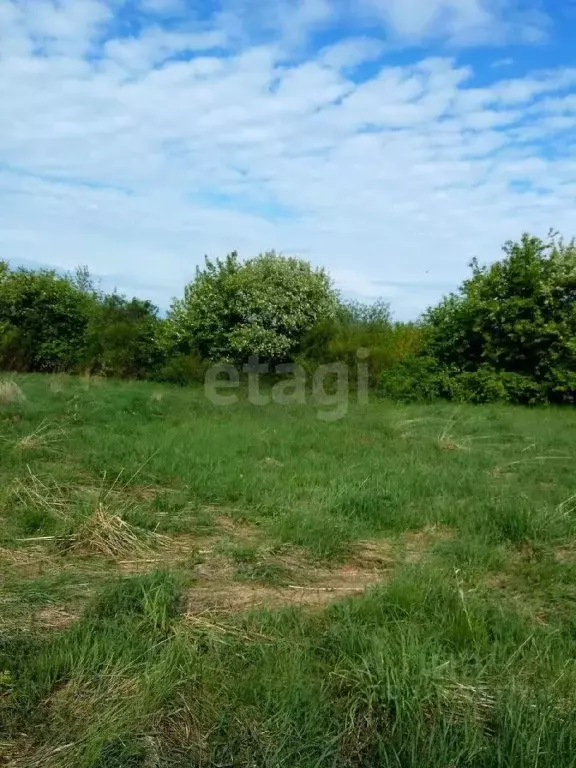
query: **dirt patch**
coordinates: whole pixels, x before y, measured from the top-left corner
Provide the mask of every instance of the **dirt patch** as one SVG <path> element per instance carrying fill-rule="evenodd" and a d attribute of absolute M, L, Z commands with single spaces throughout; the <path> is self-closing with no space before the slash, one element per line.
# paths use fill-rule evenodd
<path fill-rule="evenodd" d="M 523 584 L 521 579 L 513 573 L 497 573 L 488 575 L 483 581 L 486 587 L 498 595 L 499 599 L 507 603 L 520 613 L 531 619 L 535 619 L 541 623 L 546 623 L 551 613 L 551 608 L 546 594 L 535 594 L 528 584 Z"/>
<path fill-rule="evenodd" d="M 114 565 L 123 573 L 141 573 L 162 567 L 179 566 L 188 567 L 191 560 L 198 558 L 201 562 L 197 567 L 206 571 L 199 574 L 199 578 L 211 578 L 210 573 L 225 574 L 231 578 L 232 569 L 230 560 L 221 554 L 220 550 L 224 541 L 229 539 L 237 545 L 254 545 L 261 535 L 257 527 L 246 521 L 237 521 L 227 516 L 220 515 L 214 519 L 218 530 L 211 535 L 183 534 L 162 537 L 168 542 L 162 549 L 161 555 L 143 558 L 125 558 L 115 561 Z"/>
<path fill-rule="evenodd" d="M 555 548 L 554 553 L 554 557 L 557 562 L 563 564 L 571 564 L 576 563 L 576 542 L 575 544 L 567 545 Z"/>
<path fill-rule="evenodd" d="M 439 527 L 429 527 L 419 531 L 408 532 L 396 538 L 384 538 L 357 542 L 348 563 L 329 566 L 312 560 L 307 550 L 294 547 L 277 548 L 267 545 L 259 528 L 251 523 L 220 514 L 216 519 L 218 532 L 204 536 L 187 534 L 167 537 L 165 545 L 158 551 L 106 558 L 100 557 L 81 557 L 73 552 L 63 556 L 56 551 L 53 542 L 20 550 L 0 550 L 0 561 L 28 575 L 66 569 L 88 574 L 87 569 L 97 564 L 119 574 L 146 573 L 158 568 L 181 568 L 195 580 L 187 598 L 187 615 L 194 616 L 213 611 L 242 611 L 261 607 L 270 608 L 293 605 L 321 606 L 343 598 L 362 594 L 368 589 L 392 578 L 396 568 L 404 564 L 421 562 L 435 543 L 453 537 L 451 529 Z M 29 617 L 29 624 L 57 628 L 68 626 L 77 617 L 63 606 L 50 606 Z M 237 557 L 243 545 L 254 552 L 247 552 L 254 560 L 243 561 Z"/>
<path fill-rule="evenodd" d="M 320 606 L 351 595 L 363 594 L 367 588 L 381 582 L 383 574 L 373 571 L 368 571 L 350 566 L 345 566 L 334 571 L 315 572 L 316 583 L 306 586 L 296 584 L 277 588 L 256 584 L 217 582 L 195 586 L 189 593 L 186 612 L 190 617 L 209 610 L 216 611 L 243 611 L 258 608 L 270 608 L 293 605 Z"/>
<path fill-rule="evenodd" d="M 194 616 L 205 611 L 242 611 L 262 607 L 270 608 L 291 605 L 323 605 L 343 597 L 362 593 L 369 587 L 382 581 L 395 562 L 386 547 L 364 542 L 352 561 L 336 568 L 321 567 L 311 561 L 307 551 L 294 548 L 279 554 L 270 554 L 264 550 L 260 553 L 259 561 L 285 568 L 290 575 L 290 583 L 278 587 L 256 582 L 240 583 L 234 581 L 237 566 L 230 557 L 223 554 L 215 554 L 193 568 L 193 575 L 198 581 L 188 594 L 187 615 Z M 364 552 L 369 552 L 370 556 L 363 560 Z"/>
<path fill-rule="evenodd" d="M 2 630 L 9 632 L 14 631 L 35 634 L 46 631 L 67 629 L 81 615 L 72 611 L 64 605 L 48 605 L 36 610 L 24 612 L 17 604 L 15 608 L 2 616 L 1 625 Z M 9 607 L 13 599 L 7 598 Z"/>
<path fill-rule="evenodd" d="M 319 606 L 350 596 L 363 594 L 366 590 L 391 578 L 395 568 L 401 564 L 419 562 L 434 543 L 453 536 L 453 532 L 446 528 L 430 527 L 422 531 L 407 533 L 398 542 L 388 539 L 360 541 L 352 558 L 348 563 L 332 568 L 319 566 L 311 561 L 305 550 L 292 550 L 269 561 L 289 568 L 293 576 L 293 583 L 277 587 L 254 583 L 234 583 L 234 565 L 230 559 L 222 555 L 213 558 L 196 566 L 193 572 L 198 583 L 188 592 L 187 615 L 193 616 L 206 611 L 241 611 L 263 607 L 267 608 L 294 605 Z"/>
<path fill-rule="evenodd" d="M 449 528 L 442 526 L 429 526 L 419 531 L 414 531 L 408 532 L 401 537 L 405 550 L 405 560 L 409 563 L 416 563 L 420 562 L 433 545 L 442 541 L 447 541 L 454 538 L 454 532 Z"/>
<path fill-rule="evenodd" d="M 17 570 L 21 575 L 31 577 L 38 576 L 50 571 L 55 570 L 58 564 L 58 559 L 56 555 L 47 552 L 45 547 L 35 545 L 25 548 L 12 549 L 0 548 L 0 566 L 8 567 L 12 570 Z"/>
<path fill-rule="evenodd" d="M 215 522 L 221 532 L 229 534 L 242 541 L 253 541 L 258 537 L 259 533 L 258 528 L 253 524 L 245 520 L 236 520 L 228 516 L 220 515 L 215 518 Z"/>
<path fill-rule="evenodd" d="M 71 625 L 80 615 L 72 612 L 63 606 L 55 605 L 51 605 L 43 608 L 34 614 L 33 613 L 32 624 L 47 629 L 64 629 Z"/>
<path fill-rule="evenodd" d="M 366 540 L 358 542 L 355 548 L 356 550 L 353 556 L 353 562 L 364 565 L 366 567 L 372 566 L 377 569 L 381 567 L 392 566 L 395 564 L 397 557 L 396 550 L 391 541 L 387 539 L 379 540 Z"/>

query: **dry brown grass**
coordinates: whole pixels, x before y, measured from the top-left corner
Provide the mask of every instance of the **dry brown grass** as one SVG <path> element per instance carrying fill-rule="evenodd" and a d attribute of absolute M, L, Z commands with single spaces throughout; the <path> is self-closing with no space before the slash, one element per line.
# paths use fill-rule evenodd
<path fill-rule="evenodd" d="M 290 605 L 298 605 L 311 607 L 324 605 L 347 596 L 363 594 L 367 588 L 378 582 L 372 575 L 369 581 L 361 582 L 356 574 L 347 583 L 345 578 L 335 578 L 337 586 L 320 584 L 308 587 L 293 585 L 277 588 L 256 584 L 230 583 L 226 582 L 209 586 L 198 586 L 189 592 L 186 614 L 186 618 L 193 621 L 198 616 L 206 613 L 235 612 L 247 611 L 259 608 L 275 608 Z"/>
<path fill-rule="evenodd" d="M 154 532 L 144 530 L 130 524 L 117 515 L 107 510 L 102 504 L 98 504 L 94 512 L 69 539 L 67 549 L 78 554 L 89 555 L 101 555 L 112 558 L 127 557 L 146 557 L 168 544 L 169 539 Z"/>
<path fill-rule="evenodd" d="M 187 616 L 196 616 L 205 612 L 237 612 L 263 607 L 270 608 L 290 605 L 321 606 L 345 597 L 363 594 L 366 590 L 391 578 L 399 564 L 420 562 L 435 543 L 453 537 L 451 529 L 439 527 L 429 527 L 423 530 L 404 534 L 399 540 L 383 539 L 359 541 L 350 562 L 333 567 L 320 565 L 312 560 L 305 551 L 292 548 L 279 555 L 272 555 L 268 562 L 287 567 L 293 582 L 279 588 L 256 582 L 239 583 L 234 580 L 235 567 L 231 558 L 218 551 L 217 537 L 203 539 L 203 547 L 199 552 L 207 558 L 193 568 L 196 584 L 188 595 Z"/>
<path fill-rule="evenodd" d="M 452 429 L 458 419 L 459 407 L 457 407 L 451 415 L 437 437 L 437 441 L 438 447 L 442 450 L 447 450 L 451 451 L 458 450 L 468 450 L 469 447 L 466 439 L 458 438 L 458 439 L 452 434 Z"/>
<path fill-rule="evenodd" d="M 22 450 L 29 450 L 36 449 L 40 447 L 50 447 L 66 436 L 65 430 L 60 426 L 51 424 L 48 420 L 43 420 L 33 432 L 21 438 L 16 445 Z"/>
<path fill-rule="evenodd" d="M 451 681 L 447 681 L 439 690 L 442 705 L 450 712 L 455 722 L 467 722 L 472 718 L 478 724 L 486 726 L 496 704 L 496 698 L 487 686 L 478 683 L 474 685 Z"/>
<path fill-rule="evenodd" d="M 50 629 L 62 629 L 66 628 L 79 618 L 79 614 L 72 612 L 66 605 L 49 605 L 42 608 L 33 614 L 32 622 L 35 628 Z"/>
<path fill-rule="evenodd" d="M 19 386 L 12 380 L 0 380 L 0 405 L 5 405 L 24 402 L 26 399 L 24 394 Z"/>
<path fill-rule="evenodd" d="M 22 549 L 23 548 L 11 549 L 0 547 L 0 565 L 6 565 L 13 569 L 17 569 L 28 575 L 37 573 L 47 566 L 52 565 L 53 559 L 44 549 L 37 547 Z"/>
<path fill-rule="evenodd" d="M 571 564 L 576 562 L 576 541 L 567 545 L 559 546 L 554 549 L 554 557 L 557 563 Z"/>
<path fill-rule="evenodd" d="M 102 376 L 98 374 L 93 374 L 86 372 L 80 375 L 79 380 L 82 386 L 86 390 L 88 390 L 95 386 L 101 386 L 105 383 L 106 379 Z"/>
<path fill-rule="evenodd" d="M 45 481 L 36 476 L 28 465 L 28 474 L 24 480 L 18 478 L 13 482 L 12 491 L 14 499 L 19 502 L 22 506 L 38 510 L 58 519 L 67 519 L 69 501 L 64 490 L 53 478 L 49 478 Z"/>

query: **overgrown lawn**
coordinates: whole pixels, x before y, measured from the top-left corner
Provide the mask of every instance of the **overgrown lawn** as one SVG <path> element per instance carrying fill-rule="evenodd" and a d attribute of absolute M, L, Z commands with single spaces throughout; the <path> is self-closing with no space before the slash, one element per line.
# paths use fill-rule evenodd
<path fill-rule="evenodd" d="M 405 407 L 377 401 L 366 407 L 351 404 L 347 418 L 333 422 L 318 420 L 316 407 L 253 406 L 246 400 L 228 408 L 211 405 L 200 390 L 86 378 L 32 375 L 0 377 L 0 759 L 9 765 L 84 768 L 196 766 L 343 767 L 576 766 L 576 442 L 576 413 L 570 408 L 434 405 Z"/>

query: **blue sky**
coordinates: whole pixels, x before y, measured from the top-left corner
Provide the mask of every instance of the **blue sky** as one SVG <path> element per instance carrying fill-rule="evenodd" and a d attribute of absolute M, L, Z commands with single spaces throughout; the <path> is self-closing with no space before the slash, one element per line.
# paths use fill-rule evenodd
<path fill-rule="evenodd" d="M 246 258 L 271 247 L 327 267 L 344 295 L 369 300 L 382 297 L 390 301 L 398 318 L 412 318 L 462 281 L 472 256 L 486 262 L 499 257 L 501 243 L 528 230 L 544 235 L 552 227 L 569 236 L 576 233 L 576 8 L 575 0 L 97 0 L 0 0 L 0 257 L 18 263 L 50 265 L 64 270 L 87 263 L 106 286 L 145 296 L 166 308 L 207 254 L 214 257 L 236 248 Z"/>

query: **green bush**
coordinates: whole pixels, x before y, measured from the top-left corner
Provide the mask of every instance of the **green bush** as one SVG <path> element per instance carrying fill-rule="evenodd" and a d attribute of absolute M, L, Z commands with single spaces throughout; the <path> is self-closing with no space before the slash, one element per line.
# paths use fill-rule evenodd
<path fill-rule="evenodd" d="M 472 277 L 464 282 L 458 294 L 452 294 L 425 315 L 426 353 L 437 361 L 439 366 L 465 374 L 475 374 L 476 378 L 461 379 L 460 392 L 494 397 L 501 388 L 495 381 L 497 377 L 506 391 L 505 397 L 512 402 L 574 401 L 576 367 L 576 245 L 553 237 L 547 242 L 525 234 L 518 243 L 509 242 L 504 247 L 504 259 L 489 266 L 480 267 L 476 261 L 472 262 Z"/>
<path fill-rule="evenodd" d="M 572 404 L 576 403 L 576 371 L 554 369 L 549 375 L 547 383 L 547 398 L 550 402 L 560 404 Z"/>
<path fill-rule="evenodd" d="M 379 392 L 382 396 L 401 402 L 430 402 L 437 399 L 444 398 L 459 402 L 478 404 L 505 402 L 512 404 L 534 405 L 553 401 L 554 392 L 549 390 L 547 385 L 540 383 L 529 377 L 514 373 L 497 371 L 488 367 L 484 367 L 472 372 L 459 372 L 440 367 L 434 359 L 429 357 L 410 357 L 400 362 L 391 369 L 383 371 L 380 377 Z M 565 384 L 560 384 L 563 397 L 566 393 Z"/>
<path fill-rule="evenodd" d="M 508 400 L 508 393 L 501 375 L 492 369 L 484 367 L 472 372 L 466 372 L 445 377 L 443 394 L 453 400 L 478 404 L 491 403 Z"/>
<path fill-rule="evenodd" d="M 315 270 L 305 261 L 268 252 L 245 262 L 239 260 L 237 253 L 233 252 L 223 260 L 211 261 L 207 258 L 203 270 L 198 269 L 194 280 L 185 287 L 184 298 L 173 302 L 168 318 L 167 341 L 172 352 L 186 354 L 197 351 L 202 358 L 243 363 L 252 355 L 259 355 L 263 361 L 273 363 L 288 360 L 297 352 L 303 337 L 318 321 L 330 318 L 336 311 L 337 299 L 329 278 L 323 270 Z"/>
<path fill-rule="evenodd" d="M 200 383 L 204 381 L 205 376 L 207 369 L 210 365 L 209 361 L 204 360 L 196 353 L 188 354 L 177 354 L 168 358 L 165 363 L 156 374 L 154 378 L 159 381 L 185 386 L 195 383 Z"/>
<path fill-rule="evenodd" d="M 0 366 L 25 371 L 63 371 L 72 369 L 85 355 L 85 333 L 94 304 L 92 296 L 80 290 L 71 278 L 46 270 L 35 271 L 22 268 L 12 271 L 5 262 L 0 262 L 0 330 L 2 334 L 0 345 Z"/>
<path fill-rule="evenodd" d="M 447 374 L 440 369 L 433 358 L 422 356 L 408 356 L 389 369 L 382 371 L 379 383 L 379 393 L 384 397 L 403 402 L 432 401 L 446 394 L 449 388 Z"/>
<path fill-rule="evenodd" d="M 158 316 L 158 309 L 148 301 L 136 299 L 129 300 L 117 294 L 98 296 L 86 332 L 86 346 L 85 367 L 95 372 L 108 376 L 135 378 L 146 378 L 152 376 L 162 365 L 164 358 L 159 341 L 162 323 Z"/>
<path fill-rule="evenodd" d="M 340 305 L 335 316 L 329 320 L 324 320 L 315 326 L 306 334 L 301 345 L 301 357 L 305 362 L 303 367 L 312 367 L 310 363 L 344 362 L 352 373 L 359 362 L 367 363 L 369 372 L 369 382 L 372 387 L 378 386 L 382 372 L 393 367 L 397 362 L 414 353 L 420 348 L 421 330 L 417 324 L 392 322 L 389 304 L 379 299 L 372 304 L 360 304 L 356 302 L 345 302 Z M 366 356 L 358 355 L 359 351 L 363 351 Z"/>
<path fill-rule="evenodd" d="M 31 357 L 31 352 L 30 345 L 22 335 L 18 328 L 11 323 L 5 321 L 0 323 L 0 368 L 24 371 L 28 369 L 28 362 Z"/>
<path fill-rule="evenodd" d="M 501 372 L 499 375 L 506 393 L 506 399 L 509 403 L 516 404 L 533 405 L 545 403 L 549 401 L 549 389 L 547 384 L 540 382 L 529 376 L 511 372 Z"/>
<path fill-rule="evenodd" d="M 319 364 L 339 362 L 347 365 L 353 382 L 360 364 L 368 366 L 369 384 L 384 396 L 403 401 L 432 400 L 440 397 L 475 403 L 506 402 L 523 404 L 576 403 L 576 245 L 552 236 L 548 242 L 526 234 L 517 242 L 504 245 L 504 258 L 486 267 L 472 261 L 472 276 L 416 323 L 394 323 L 388 303 L 382 300 L 369 304 L 341 301 L 325 270 L 314 269 L 307 262 L 268 252 L 242 263 L 235 251 L 222 260 L 206 261 L 163 320 L 151 302 L 97 291 L 87 267 L 79 268 L 73 278 L 47 270 L 11 269 L 0 260 L 0 367 L 24 371 L 92 371 L 108 376 L 154 379 L 184 385 L 203 380 L 211 361 L 228 361 L 242 366 L 254 354 L 267 364 L 296 361 L 311 374 Z"/>

